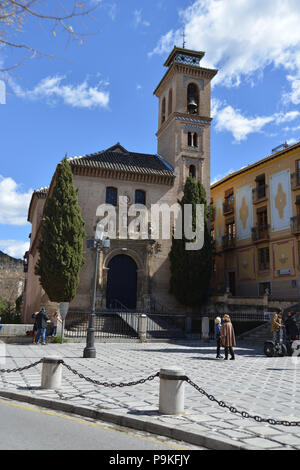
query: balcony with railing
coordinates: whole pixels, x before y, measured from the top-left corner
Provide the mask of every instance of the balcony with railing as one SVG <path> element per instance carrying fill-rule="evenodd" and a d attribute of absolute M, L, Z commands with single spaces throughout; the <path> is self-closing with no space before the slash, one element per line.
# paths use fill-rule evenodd
<path fill-rule="evenodd" d="M 297 234 L 300 233 L 300 215 L 298 215 L 291 218 L 291 230 L 293 234 Z"/>
<path fill-rule="evenodd" d="M 299 189 L 300 189 L 300 170 L 297 170 L 295 173 L 291 174 L 291 184 L 292 190 Z"/>
<path fill-rule="evenodd" d="M 227 234 L 222 237 L 222 246 L 223 250 L 229 250 L 235 248 L 236 244 L 236 238 L 235 234 Z"/>
<path fill-rule="evenodd" d="M 254 204 L 262 201 L 266 199 L 267 199 L 267 191 L 268 185 L 264 184 L 265 185 L 260 185 L 256 187 L 252 190 L 252 194 L 253 202 Z"/>
<path fill-rule="evenodd" d="M 258 225 L 254 227 L 252 227 L 252 240 L 253 242 L 257 242 L 267 240 L 269 240 L 269 231 L 270 225 L 266 224 L 262 225 Z"/>

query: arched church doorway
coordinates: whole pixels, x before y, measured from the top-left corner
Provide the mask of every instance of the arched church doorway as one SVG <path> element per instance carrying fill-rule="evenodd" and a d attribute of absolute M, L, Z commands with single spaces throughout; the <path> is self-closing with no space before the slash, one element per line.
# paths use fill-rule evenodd
<path fill-rule="evenodd" d="M 121 254 L 115 256 L 109 261 L 108 266 L 107 288 L 106 297 L 107 308 L 114 308 L 114 302 L 116 306 L 118 301 L 120 302 L 129 309 L 136 309 L 137 289 L 137 266 L 134 260 L 130 256 Z"/>

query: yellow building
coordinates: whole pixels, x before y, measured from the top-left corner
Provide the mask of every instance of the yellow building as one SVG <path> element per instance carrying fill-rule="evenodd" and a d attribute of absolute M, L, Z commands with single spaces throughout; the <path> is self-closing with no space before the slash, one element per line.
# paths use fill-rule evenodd
<path fill-rule="evenodd" d="M 300 297 L 300 142 L 291 146 L 283 145 L 280 151 L 276 151 L 267 157 L 235 172 L 218 181 L 211 186 L 211 196 L 214 213 L 211 223 L 211 229 L 216 245 L 217 255 L 215 261 L 213 286 L 216 293 L 225 291 L 228 286 L 232 295 L 241 296 L 261 296 L 268 289 L 270 295 L 277 298 L 296 299 Z"/>

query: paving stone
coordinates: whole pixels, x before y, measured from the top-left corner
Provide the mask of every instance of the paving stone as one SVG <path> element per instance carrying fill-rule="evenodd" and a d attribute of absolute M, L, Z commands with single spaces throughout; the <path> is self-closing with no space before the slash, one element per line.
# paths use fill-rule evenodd
<path fill-rule="evenodd" d="M 278 443 L 266 439 L 260 438 L 250 438 L 248 439 L 244 439 L 244 441 L 245 443 L 258 449 L 263 449 L 267 450 L 278 447 Z"/>
<path fill-rule="evenodd" d="M 288 434 L 286 435 L 282 435 L 280 436 L 278 435 L 275 437 L 274 438 L 278 443 L 285 444 L 292 446 L 298 446 L 300 449 L 300 437 Z"/>
<path fill-rule="evenodd" d="M 259 426 L 251 426 L 247 428 L 247 430 L 256 434 L 266 437 L 270 436 L 271 437 L 282 434 L 282 431 L 277 430 L 271 427 L 267 426 L 257 425 Z"/>

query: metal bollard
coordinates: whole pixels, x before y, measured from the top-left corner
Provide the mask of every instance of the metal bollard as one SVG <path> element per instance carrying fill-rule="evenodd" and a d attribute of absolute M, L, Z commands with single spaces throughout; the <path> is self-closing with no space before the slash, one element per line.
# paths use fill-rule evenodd
<path fill-rule="evenodd" d="M 172 415 L 178 415 L 184 413 L 184 380 L 181 378 L 184 377 L 184 371 L 175 367 L 171 367 L 164 369 L 160 369 L 160 380 L 159 403 L 159 411 L 161 414 Z"/>
<path fill-rule="evenodd" d="M 48 357 L 43 359 L 42 371 L 41 384 L 41 389 L 53 389 L 55 390 L 61 388 L 62 372 L 62 358 L 56 357 Z"/>

